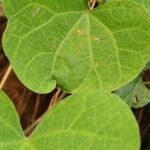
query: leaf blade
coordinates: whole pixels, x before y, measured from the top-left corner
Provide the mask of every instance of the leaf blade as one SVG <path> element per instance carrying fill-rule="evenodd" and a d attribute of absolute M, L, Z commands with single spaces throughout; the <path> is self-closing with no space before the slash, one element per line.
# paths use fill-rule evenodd
<path fill-rule="evenodd" d="M 0 147 L 1 149 L 5 149 L 7 144 L 8 149 L 10 148 L 11 150 L 12 146 L 14 146 L 19 147 L 22 143 L 24 136 L 24 134 L 22 130 L 19 122 L 19 118 L 13 105 L 10 101 L 9 99 L 4 92 L 0 91 L 0 123 Z"/>
<path fill-rule="evenodd" d="M 112 91 L 126 84 L 138 75 L 149 59 L 150 37 L 150 29 L 149 31 L 150 20 L 146 10 L 135 2 L 126 0 L 128 1 L 121 1 L 109 2 L 92 11 L 87 11 L 83 5 L 83 1 L 77 1 L 76 3 L 81 5 L 77 10 L 77 6 L 69 8 L 72 2 L 68 0 L 64 5 L 61 1 L 57 1 L 59 13 L 52 12 L 46 9 L 38 1 L 38 6 L 33 6 L 22 12 L 12 19 L 10 14 L 8 26 L 3 39 L 3 45 L 6 53 L 11 62 L 16 73 L 19 78 L 27 87 L 36 92 L 41 93 L 47 93 L 51 91 L 55 88 L 56 84 L 67 92 L 73 93 L 85 88 L 97 87 L 107 91 Z M 47 6 L 51 10 L 53 10 L 54 5 L 49 5 L 54 2 L 50 2 Z M 7 9 L 7 1 L 3 1 L 6 11 Z M 37 11 L 35 16 L 33 15 L 33 11 Z M 67 8 L 65 13 L 62 7 Z M 134 64 L 131 67 L 130 63 Z"/>
<path fill-rule="evenodd" d="M 104 149 L 108 148 L 111 150 L 120 150 L 120 148 L 124 149 L 135 150 L 139 149 L 140 145 L 139 130 L 135 119 L 131 111 L 127 105 L 118 97 L 113 94 L 103 93 L 103 92 L 91 90 L 86 93 L 81 92 L 68 97 L 65 101 L 60 103 L 50 110 L 47 113 L 35 130 L 31 136 L 27 138 L 24 137 L 19 124 L 18 117 L 13 106 L 7 96 L 2 92 L 0 92 L 0 110 L 8 113 L 6 118 L 6 115 L 3 119 L 7 122 L 9 119 L 10 126 L 14 128 L 19 136 L 13 133 L 9 130 L 8 126 L 4 124 L 0 124 L 0 148 L 10 150 L 14 147 L 16 150 L 23 149 L 51 149 L 58 149 L 64 150 L 68 149 L 73 150 L 89 149 L 93 149 L 97 150 L 100 148 Z M 1 112 L 0 118 L 0 122 L 3 114 Z M 5 109 L 4 105 L 10 106 Z"/>
<path fill-rule="evenodd" d="M 47 114 L 43 120 L 39 125 L 31 136 L 31 141 L 33 141 L 33 145 L 36 147 L 43 144 L 45 149 L 48 148 L 48 143 L 46 146 L 43 141 L 47 139 L 50 145 L 54 145 L 56 149 L 98 149 L 101 147 L 101 149 L 106 149 L 105 142 L 109 143 L 106 148 L 113 149 L 120 149 L 121 147 L 124 149 L 138 149 L 139 147 L 135 143 L 139 143 L 139 139 L 137 140 L 138 135 L 137 132 L 134 136 L 131 131 L 136 127 L 130 123 L 129 131 L 126 126 L 129 122 L 135 120 L 131 116 L 131 114 L 125 113 L 125 109 L 130 112 L 128 107 L 117 97 L 111 94 L 102 93 L 98 91 L 88 91 L 88 94 L 81 93 L 75 94 L 69 97 L 63 102 L 51 110 L 51 114 L 54 115 Z M 123 136 L 125 132 L 127 133 L 130 132 L 130 136 Z M 48 124 L 51 129 L 48 131 L 45 129 Z M 122 131 L 122 128 L 127 129 L 128 131 Z M 130 141 L 134 143 L 131 144 L 126 144 Z M 123 134 L 118 134 L 120 130 Z M 134 137 L 130 137 L 131 133 Z M 115 130 L 111 127 L 114 126 Z M 122 108 L 117 110 L 116 108 Z M 135 138 L 137 141 L 133 141 Z M 127 138 L 129 141 L 126 142 Z M 60 114 L 63 116 L 61 118 Z M 126 121 L 121 120 L 125 119 Z M 51 120 L 51 123 L 48 121 Z M 115 121 L 117 118 L 117 122 Z M 52 140 L 48 140 L 49 138 Z"/>

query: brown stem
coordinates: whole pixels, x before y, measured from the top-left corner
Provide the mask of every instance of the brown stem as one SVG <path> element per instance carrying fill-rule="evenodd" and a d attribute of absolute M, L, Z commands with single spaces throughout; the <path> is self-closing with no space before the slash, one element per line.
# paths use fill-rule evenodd
<path fill-rule="evenodd" d="M 24 130 L 24 133 L 27 137 L 29 135 L 34 128 L 40 121 L 42 118 L 44 114 L 42 115 L 37 119 L 28 127 Z"/>
<path fill-rule="evenodd" d="M 29 126 L 24 130 L 24 133 L 27 137 L 35 127 L 40 121 L 43 117 L 44 115 L 47 111 L 49 109 L 54 105 L 61 99 L 66 95 L 66 93 L 62 93 L 60 96 L 61 90 L 59 87 L 57 91 L 55 94 L 52 98 L 48 108 L 45 113 L 38 118 Z M 38 97 L 37 101 L 39 99 Z"/>
<path fill-rule="evenodd" d="M 146 85 L 150 85 L 150 81 L 145 81 L 144 84 Z"/>
<path fill-rule="evenodd" d="M 89 9 L 92 10 L 94 9 L 95 5 L 97 0 L 89 0 L 88 5 L 89 5 Z"/>
<path fill-rule="evenodd" d="M 57 91 L 55 94 L 52 98 L 49 105 L 48 109 L 52 107 L 53 105 L 57 103 L 58 100 L 59 102 L 59 98 L 58 98 L 61 91 L 61 89 L 59 87 Z"/>
<path fill-rule="evenodd" d="M 1 81 L 0 82 L 0 88 L 1 90 L 4 86 L 8 78 L 8 77 L 10 74 L 12 70 L 12 66 L 10 65 L 9 65 Z"/>
<path fill-rule="evenodd" d="M 38 93 L 36 100 L 36 102 L 33 115 L 31 121 L 32 119 L 32 123 L 35 119 L 38 111 L 38 109 L 40 102 L 40 95 Z"/>
<path fill-rule="evenodd" d="M 64 92 L 63 91 L 59 97 L 59 100 L 62 100 L 67 94 Z"/>

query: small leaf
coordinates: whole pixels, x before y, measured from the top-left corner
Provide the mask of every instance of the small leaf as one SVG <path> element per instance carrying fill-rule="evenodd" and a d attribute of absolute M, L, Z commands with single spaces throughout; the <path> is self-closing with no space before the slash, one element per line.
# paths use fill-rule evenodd
<path fill-rule="evenodd" d="M 56 84 L 64 90 L 71 93 L 76 92 L 84 88 L 91 88 L 96 87 L 107 91 L 111 91 L 119 88 L 131 81 L 138 75 L 148 61 L 150 54 L 150 21 L 148 12 L 141 6 L 133 1 L 128 0 L 108 2 L 100 6 L 94 10 L 88 10 L 87 4 L 87 0 L 55 0 L 51 1 L 31 0 L 17 1 L 19 0 L 3 0 L 3 2 L 5 13 L 8 18 L 8 25 L 3 38 L 3 43 L 4 49 L 12 65 L 14 70 L 19 78 L 27 87 L 36 92 L 41 93 L 46 93 L 55 88 Z"/>
<path fill-rule="evenodd" d="M 87 91 L 87 93 L 81 93 L 75 94 L 69 97 L 64 101 L 58 104 L 47 113 L 41 122 L 37 127 L 32 135 L 28 138 L 23 137 L 22 131 L 21 131 L 17 115 L 14 108 L 4 93 L 0 91 L 0 108 L 1 112 L 0 119 L 0 149 L 9 150 L 13 149 L 17 150 L 21 149 L 50 150 L 81 150 L 85 149 L 92 150 L 106 149 L 113 150 L 139 150 L 140 144 L 139 132 L 137 124 L 134 117 L 132 113 L 126 104 L 118 97 L 113 94 L 108 94 L 97 91 Z"/>
<path fill-rule="evenodd" d="M 142 107 L 148 104 L 149 102 L 150 104 L 150 91 L 144 84 L 140 76 L 138 77 L 134 80 L 125 86 L 116 91 L 115 90 L 115 94 L 119 95 L 129 106 L 136 108 Z"/>

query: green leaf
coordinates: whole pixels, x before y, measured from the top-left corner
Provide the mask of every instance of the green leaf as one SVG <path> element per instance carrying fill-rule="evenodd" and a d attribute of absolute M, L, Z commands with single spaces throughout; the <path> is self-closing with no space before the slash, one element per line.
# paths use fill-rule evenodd
<path fill-rule="evenodd" d="M 150 21 L 148 12 L 143 7 L 132 1 L 119 1 L 107 2 L 96 9 L 91 11 L 88 9 L 86 0 L 56 0 L 52 1 L 38 0 L 26 0 L 22 1 L 14 0 L 3 0 L 3 4 L 6 16 L 8 17 L 8 24 L 3 39 L 3 44 L 5 52 L 9 59 L 12 65 L 14 70 L 19 78 L 27 87 L 36 92 L 41 93 L 46 93 L 55 88 L 56 84 L 64 90 L 68 92 L 75 92 L 84 88 L 96 88 L 103 89 L 107 91 L 111 91 L 119 88 L 131 81 L 138 75 L 148 61 L 150 54 Z"/>
<path fill-rule="evenodd" d="M 136 108 L 142 107 L 148 104 L 149 102 L 150 104 L 150 91 L 144 84 L 141 77 L 140 76 L 138 77 L 134 80 L 125 86 L 121 88 L 120 89 L 115 91 L 114 93 L 118 95 L 130 106 Z"/>
<path fill-rule="evenodd" d="M 19 118 L 15 109 L 9 98 L 1 91 L 0 92 L 0 149 L 5 150 L 9 150 L 15 147 L 16 150 L 19 149 L 24 141 L 24 134 L 22 130 L 20 125 Z"/>
<path fill-rule="evenodd" d="M 138 150 L 140 146 L 140 141 L 138 127 L 134 117 L 132 113 L 126 104 L 118 97 L 112 94 L 108 94 L 97 91 L 87 91 L 87 93 L 81 93 L 75 94 L 69 97 L 64 101 L 58 104 L 48 112 L 29 138 L 24 137 L 20 127 L 17 115 L 13 106 L 7 96 L 2 92 L 0 92 L 0 108 L 1 112 L 0 119 L 0 149 L 7 150 L 12 150 L 12 146 L 16 150 L 20 149 L 51 150 L 55 149 L 58 150 L 84 150 L 82 149 L 91 150 L 97 150 L 101 149 L 103 150 L 107 149 L 112 150 Z"/>
<path fill-rule="evenodd" d="M 148 0 L 135 0 L 136 2 L 142 5 L 149 10 L 147 11 L 150 11 L 150 1 Z"/>
<path fill-rule="evenodd" d="M 143 6 L 149 11 L 150 11 L 150 1 L 148 0 L 132 0 Z M 105 2 L 116 1 L 116 0 L 105 0 Z M 127 0 L 117 0 L 119 1 L 129 1 Z M 98 0 L 100 1 L 102 0 Z"/>

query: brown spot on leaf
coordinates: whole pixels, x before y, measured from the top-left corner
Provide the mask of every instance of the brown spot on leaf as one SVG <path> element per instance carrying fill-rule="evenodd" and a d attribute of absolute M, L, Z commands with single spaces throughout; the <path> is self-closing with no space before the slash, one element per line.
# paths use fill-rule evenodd
<path fill-rule="evenodd" d="M 35 16 L 39 13 L 40 9 L 39 5 L 33 12 L 32 16 L 34 17 Z"/>
<path fill-rule="evenodd" d="M 84 32 L 79 29 L 77 29 L 76 32 L 81 36 L 85 34 Z"/>
<path fill-rule="evenodd" d="M 101 38 L 94 36 L 92 36 L 92 39 L 96 41 L 98 41 L 103 40 Z"/>
<path fill-rule="evenodd" d="M 137 104 L 139 104 L 139 100 L 137 95 L 135 95 L 135 99 Z"/>

